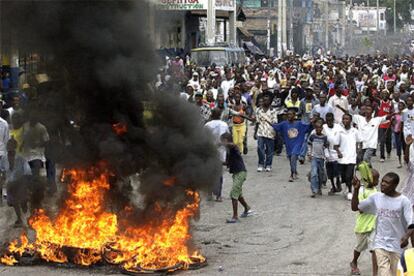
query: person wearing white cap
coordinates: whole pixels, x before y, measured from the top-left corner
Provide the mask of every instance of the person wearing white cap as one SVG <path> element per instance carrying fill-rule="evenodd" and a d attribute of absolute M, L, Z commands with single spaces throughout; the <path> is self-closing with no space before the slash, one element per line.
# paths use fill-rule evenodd
<path fill-rule="evenodd" d="M 188 81 L 188 84 L 191 84 L 195 91 L 198 91 L 200 88 L 199 74 L 196 72 L 194 72 L 192 76 L 192 79 Z"/>

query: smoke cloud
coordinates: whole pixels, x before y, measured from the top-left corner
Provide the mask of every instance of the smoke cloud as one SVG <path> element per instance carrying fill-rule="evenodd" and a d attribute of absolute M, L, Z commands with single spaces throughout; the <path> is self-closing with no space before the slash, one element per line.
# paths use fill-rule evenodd
<path fill-rule="evenodd" d="M 13 34 L 12 45 L 22 53 L 39 53 L 43 61 L 40 68 L 51 77 L 50 81 L 39 86 L 36 99 L 30 99 L 27 109 L 29 116 L 35 116 L 46 125 L 52 137 L 60 137 L 65 146 L 55 147 L 53 154 L 63 167 L 78 166 L 88 166 L 102 160 L 107 160 L 117 177 L 113 184 L 112 201 L 124 205 L 134 197 L 133 189 L 124 180 L 133 175 L 139 174 L 139 192 L 143 199 L 143 210 L 157 202 L 162 205 L 178 208 L 185 204 L 185 189 L 206 190 L 218 180 L 221 170 L 221 165 L 211 138 L 202 127 L 197 108 L 170 94 L 155 92 L 148 86 L 155 78 L 159 63 L 149 36 L 149 10 L 145 1 L 0 1 L 4 30 Z M 117 122 L 127 126 L 127 132 L 119 137 L 112 129 Z M 164 180 L 174 177 L 173 186 L 164 185 Z M 69 121 L 74 121 L 80 128 L 74 128 Z"/>

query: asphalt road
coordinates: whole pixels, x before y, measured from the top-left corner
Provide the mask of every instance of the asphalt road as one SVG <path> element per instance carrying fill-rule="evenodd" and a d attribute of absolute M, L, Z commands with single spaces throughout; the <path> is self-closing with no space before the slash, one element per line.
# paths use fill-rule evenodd
<path fill-rule="evenodd" d="M 227 172 L 225 176 L 224 191 L 225 199 L 220 203 L 202 200 L 200 221 L 194 223 L 193 233 L 196 242 L 208 259 L 209 266 L 199 270 L 180 273 L 182 275 L 349 275 L 350 271 L 349 267 L 355 241 L 353 230 L 356 215 L 350 209 L 350 202 L 345 200 L 344 195 L 327 196 L 328 189 L 323 190 L 324 195 L 315 199 L 310 198 L 310 186 L 305 176 L 309 169 L 309 162 L 299 167 L 300 179 L 293 183 L 288 183 L 289 166 L 285 156 L 275 157 L 272 173 L 256 173 L 257 158 L 255 140 L 249 139 L 249 152 L 245 159 L 248 170 L 248 177 L 244 187 L 244 196 L 256 213 L 253 217 L 242 219 L 240 223 L 230 225 L 225 223 L 225 219 L 231 217 L 231 202 L 228 195 L 231 187 L 231 177 Z M 116 273 L 103 269 L 64 269 L 47 265 L 30 267 L 0 267 L 0 275 L 14 276 L 21 275 L 39 275 L 43 276 L 62 275 L 116 275 Z M 405 169 L 397 169 L 395 157 L 380 164 L 378 158 L 374 159 L 374 167 L 378 169 L 381 175 L 392 170 L 399 173 L 403 183 L 406 176 Z M 7 207 L 1 207 L 0 228 L 2 236 L 15 234 L 9 228 L 14 221 L 11 210 Z M 360 259 L 360 267 L 362 275 L 370 275 L 370 256 L 365 252 Z"/>

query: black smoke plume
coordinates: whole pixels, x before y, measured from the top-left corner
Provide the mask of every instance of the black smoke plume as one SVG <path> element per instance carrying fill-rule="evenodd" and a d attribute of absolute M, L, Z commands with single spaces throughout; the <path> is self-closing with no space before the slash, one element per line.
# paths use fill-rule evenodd
<path fill-rule="evenodd" d="M 146 1 L 7 1 L 1 0 L 2 34 L 10 34 L 12 46 L 19 49 L 19 53 L 39 53 L 43 60 L 38 69 L 50 75 L 50 81 L 37 86 L 37 94 L 29 100 L 26 114 L 36 117 L 46 125 L 52 137 L 59 137 L 61 146 L 54 148 L 52 155 L 63 167 L 88 166 L 103 160 L 107 161 L 117 177 L 113 182 L 112 201 L 124 205 L 131 200 L 132 190 L 123 180 L 139 173 L 139 192 L 143 198 L 143 210 L 156 202 L 177 208 L 185 204 L 185 190 L 189 188 L 197 190 L 206 190 L 218 180 L 221 168 L 214 144 L 201 125 L 198 110 L 193 106 L 177 98 L 174 93 L 162 94 L 151 89 L 150 83 L 154 81 L 159 64 L 149 34 L 149 11 Z M 117 136 L 112 128 L 117 122 L 127 126 L 127 133 Z M 171 187 L 164 185 L 164 180 L 174 176 L 174 183 Z M 71 120 L 79 127 L 72 127 Z"/>

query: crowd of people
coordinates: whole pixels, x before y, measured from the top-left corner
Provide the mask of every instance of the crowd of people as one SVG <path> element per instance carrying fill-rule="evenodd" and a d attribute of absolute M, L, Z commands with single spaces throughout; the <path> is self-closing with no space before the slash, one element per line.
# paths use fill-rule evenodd
<path fill-rule="evenodd" d="M 246 208 L 240 217 L 250 216 L 253 212 L 242 195 L 242 186 L 246 178 L 246 168 L 241 154 L 247 154 L 247 130 L 251 131 L 257 143 L 257 173 L 271 172 L 274 154 L 281 155 L 284 147 L 290 166 L 289 182 L 298 181 L 300 175 L 307 175 L 301 165 L 309 160 L 311 169 L 308 174 L 311 198 L 322 196 L 322 188 L 330 182 L 329 196 L 345 191 L 345 197 L 352 202 L 352 210 L 359 212 L 356 226 L 357 244 L 350 267 L 352 275 L 359 275 L 358 258 L 362 251 L 369 248 L 373 255 L 373 275 L 396 275 L 398 261 L 402 252 L 400 239 L 405 245 L 412 232 L 412 209 L 414 205 L 414 151 L 411 145 L 414 133 L 414 63 L 409 57 L 369 56 L 342 57 L 326 56 L 306 56 L 291 55 L 284 58 L 247 58 L 245 63 L 236 65 L 199 67 L 188 60 L 184 61 L 179 57 L 167 62 L 158 75 L 157 88 L 166 91 L 182 91 L 178 96 L 199 108 L 202 122 L 212 131 L 219 149 L 221 162 L 228 165 L 233 176 L 233 184 L 230 196 L 233 202 L 233 217 L 226 222 L 238 223 L 237 205 L 238 201 Z M 380 162 L 395 162 L 391 157 L 394 147 L 397 163 L 390 165 L 401 168 L 406 164 L 410 173 L 401 195 L 396 189 L 400 181 L 398 175 L 392 172 L 385 174 L 381 181 L 379 172 L 372 167 L 372 158 L 378 156 Z M 368 165 L 373 176 L 362 185 L 354 172 L 361 162 Z M 222 178 L 212 192 L 218 201 L 222 201 Z M 377 194 L 377 183 L 380 187 Z"/>
<path fill-rule="evenodd" d="M 247 168 L 242 158 L 249 150 L 247 139 L 257 140 L 257 173 L 262 174 L 272 172 L 274 155 L 286 154 L 291 173 L 285 176 L 289 182 L 306 181 L 306 174 L 309 182 L 310 197 L 317 198 L 323 195 L 323 188 L 329 184 L 328 196 L 343 192 L 352 209 L 358 213 L 355 229 L 357 240 L 353 259 L 350 265 L 352 275 L 359 275 L 358 260 L 361 252 L 368 249 L 372 252 L 373 268 L 374 275 L 396 275 L 398 261 L 402 255 L 402 269 L 408 270 L 406 262 L 414 261 L 414 252 L 402 250 L 413 233 L 414 179 L 414 149 L 411 145 L 414 139 L 414 63 L 409 57 L 369 56 L 344 57 L 326 56 L 306 56 L 290 55 L 283 58 L 262 58 L 248 57 L 244 63 L 235 65 L 199 67 L 188 59 L 177 58 L 168 61 L 161 69 L 154 85 L 158 90 L 170 93 L 177 91 L 177 96 L 198 108 L 200 116 L 200 123 L 210 130 L 217 146 L 220 160 L 228 168 L 233 180 L 230 196 L 234 215 L 226 223 L 237 223 L 240 217 L 248 217 L 254 214 L 243 193 L 243 185 L 247 178 Z M 29 201 L 33 203 L 40 202 L 43 195 L 34 183 L 47 188 L 48 193 L 56 192 L 56 170 L 51 148 L 59 135 L 48 131 L 47 124 L 24 107 L 21 94 L 8 95 L 7 102 L 0 101 L 0 182 L 2 187 L 0 199 L 7 198 L 8 204 L 14 208 L 17 218 L 15 226 L 22 227 L 22 213 L 27 212 Z M 407 167 L 408 176 L 401 194 L 396 190 L 401 178 L 393 171 L 382 176 L 371 164 L 376 155 L 380 162 L 387 162 L 398 168 Z M 223 176 L 210 192 L 209 198 L 222 201 Z M 370 177 L 359 180 L 355 172 L 361 164 L 369 167 Z M 9 92 L 10 84 L 9 75 L 3 72 L 1 86 L 3 94 Z M 31 183 L 31 187 L 16 185 L 17 181 Z M 239 217 L 238 206 L 239 201 L 244 208 Z M 310 172 L 303 165 L 310 162 Z M 393 148 L 397 159 L 391 158 Z"/>
<path fill-rule="evenodd" d="M 0 189 L 0 204 L 3 205 L 3 200 L 6 200 L 7 204 L 13 207 L 17 217 L 14 227 L 21 227 L 24 225 L 23 214 L 38 207 L 44 196 L 44 191 L 50 194 L 55 193 L 57 189 L 56 184 L 56 166 L 55 161 L 50 151 L 53 139 L 50 135 L 47 128 L 36 114 L 25 108 L 25 102 L 26 96 L 21 90 L 15 89 L 11 89 L 10 82 L 10 73 L 6 70 L 1 72 L 2 80 L 0 87 L 0 91 L 2 96 L 0 100 Z"/>

